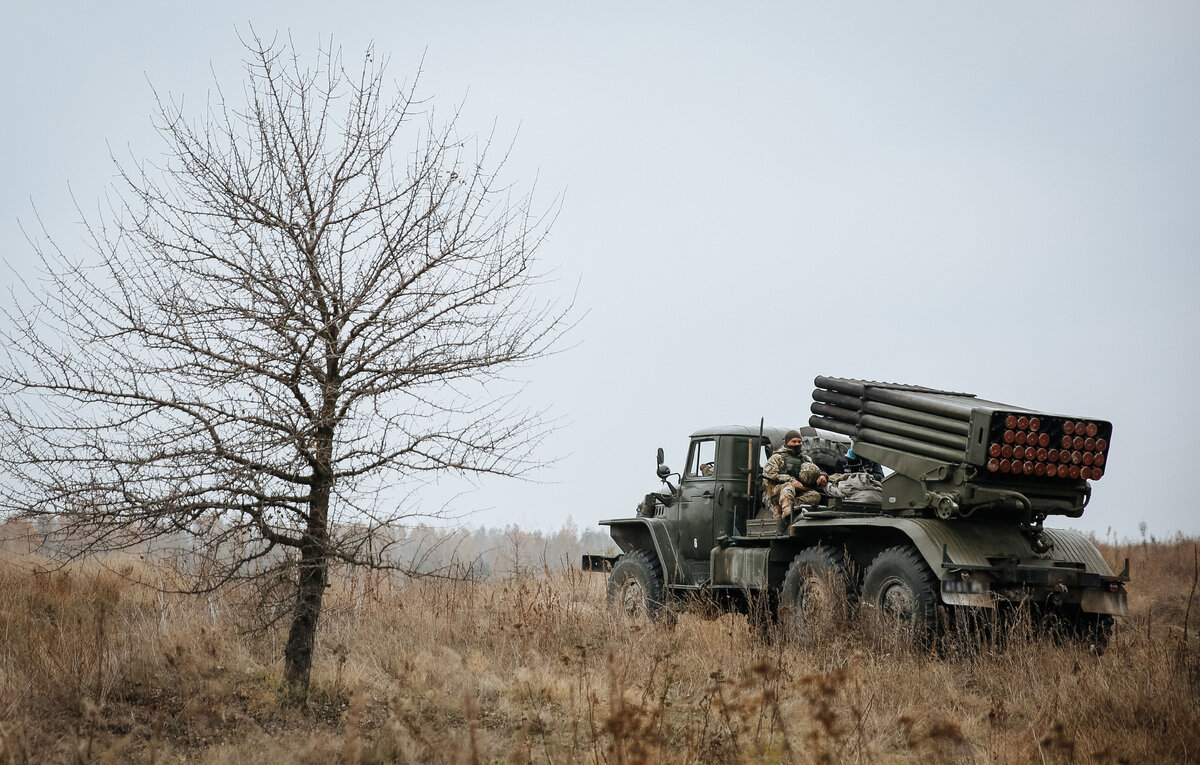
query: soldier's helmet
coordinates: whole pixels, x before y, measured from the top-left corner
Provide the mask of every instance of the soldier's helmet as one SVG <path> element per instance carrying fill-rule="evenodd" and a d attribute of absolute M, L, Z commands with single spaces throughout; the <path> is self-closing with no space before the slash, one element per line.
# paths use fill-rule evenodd
<path fill-rule="evenodd" d="M 823 472 L 819 466 L 811 462 L 807 462 L 800 467 L 798 479 L 807 486 L 815 486 L 818 479 Z"/>

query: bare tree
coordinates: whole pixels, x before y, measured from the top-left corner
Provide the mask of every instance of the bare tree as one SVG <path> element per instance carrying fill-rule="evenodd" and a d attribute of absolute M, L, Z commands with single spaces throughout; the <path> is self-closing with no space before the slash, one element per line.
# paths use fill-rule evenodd
<path fill-rule="evenodd" d="M 518 406 L 508 371 L 553 349 L 571 307 L 540 296 L 546 282 L 535 258 L 549 230 L 550 216 L 498 178 L 508 153 L 495 158 L 491 138 L 459 137 L 455 116 L 440 124 L 408 88 L 393 86 L 369 49 L 361 68 L 348 69 L 332 48 L 307 68 L 294 48 L 250 40 L 242 105 L 220 92 L 196 120 L 175 100 L 156 96 L 155 124 L 167 147 L 161 161 L 116 162 L 120 181 L 102 212 L 86 222 L 88 254 L 74 257 L 44 231 L 30 238 L 43 261 L 44 280 L 7 305 L 0 396 L 4 510 L 30 516 L 53 516 L 58 533 L 72 538 L 76 553 L 112 549 L 164 535 L 187 536 L 206 575 L 197 588 L 256 578 L 295 588 L 285 657 L 286 678 L 297 699 L 306 699 L 315 639 L 330 565 L 394 565 L 386 527 L 415 512 L 388 495 L 388 487 L 440 473 L 519 475 L 536 466 L 546 420 Z"/>

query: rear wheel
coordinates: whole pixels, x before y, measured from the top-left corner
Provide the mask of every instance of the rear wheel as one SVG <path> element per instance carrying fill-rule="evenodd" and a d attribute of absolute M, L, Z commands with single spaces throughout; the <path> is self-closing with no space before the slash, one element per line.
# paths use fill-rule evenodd
<path fill-rule="evenodd" d="M 941 607 L 938 581 L 917 550 L 910 546 L 897 546 L 881 551 L 865 571 L 863 583 L 863 601 L 870 605 L 884 624 L 911 637 L 918 643 L 925 644 L 933 638 L 938 627 Z"/>
<path fill-rule="evenodd" d="M 658 617 L 663 610 L 665 588 L 662 568 L 654 551 L 641 549 L 623 554 L 610 573 L 607 589 L 607 602 L 610 607 L 631 618 Z"/>
<path fill-rule="evenodd" d="M 830 636 L 844 623 L 853 594 L 853 584 L 848 572 L 843 551 L 835 548 L 819 545 L 802 550 L 795 556 L 785 576 L 779 598 L 780 625 L 786 637 L 802 644 L 810 645 Z"/>
<path fill-rule="evenodd" d="M 1115 625 L 1115 620 L 1113 615 L 1084 612 L 1077 607 L 1068 607 L 1043 617 L 1041 624 L 1042 631 L 1049 637 L 1078 642 L 1099 654 L 1103 653 L 1107 646 Z"/>
<path fill-rule="evenodd" d="M 1112 615 L 1106 614 L 1082 613 L 1079 618 L 1078 627 L 1078 633 L 1084 642 L 1098 654 L 1102 654 L 1107 647 L 1115 627 L 1115 619 Z"/>

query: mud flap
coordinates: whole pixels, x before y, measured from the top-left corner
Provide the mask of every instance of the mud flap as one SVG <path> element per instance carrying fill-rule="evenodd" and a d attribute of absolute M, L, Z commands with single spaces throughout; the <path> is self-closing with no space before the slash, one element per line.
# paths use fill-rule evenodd
<path fill-rule="evenodd" d="M 1097 589 L 1089 589 L 1083 592 L 1081 603 L 1081 608 L 1083 612 L 1128 616 L 1127 595 L 1124 591 L 1113 592 Z"/>
<path fill-rule="evenodd" d="M 609 557 L 597 555 L 590 555 L 586 554 L 582 556 L 582 570 L 586 572 L 598 572 L 605 573 L 611 571 L 617 559 L 616 557 Z"/>
<path fill-rule="evenodd" d="M 974 579 L 967 580 L 943 580 L 940 587 L 942 601 L 948 605 L 957 606 L 964 606 L 995 609 L 995 601 L 985 583 Z"/>

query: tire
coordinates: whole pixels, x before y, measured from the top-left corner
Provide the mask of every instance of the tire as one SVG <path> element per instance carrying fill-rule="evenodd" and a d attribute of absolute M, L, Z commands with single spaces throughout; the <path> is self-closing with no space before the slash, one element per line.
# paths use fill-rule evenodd
<path fill-rule="evenodd" d="M 1048 638 L 1078 643 L 1099 655 L 1105 651 L 1115 628 L 1115 619 L 1112 615 L 1084 612 L 1076 607 L 1055 612 L 1044 617 L 1041 622 L 1042 630 Z"/>
<path fill-rule="evenodd" d="M 812 646 L 831 636 L 833 632 L 843 626 L 854 596 L 853 584 L 842 550 L 820 545 L 804 549 L 795 556 L 786 573 L 779 597 L 779 623 L 785 638 L 799 644 Z"/>
<path fill-rule="evenodd" d="M 866 569 L 863 582 L 863 601 L 871 607 L 885 624 L 908 635 L 918 644 L 928 645 L 937 633 L 940 624 L 942 608 L 939 591 L 939 582 L 916 549 L 911 546 L 896 546 L 881 551 Z"/>
<path fill-rule="evenodd" d="M 607 587 L 607 602 L 609 607 L 633 619 L 646 617 L 657 618 L 664 612 L 665 592 L 663 571 L 655 551 L 640 549 L 623 554 L 611 571 Z"/>
<path fill-rule="evenodd" d="M 1081 613 L 1078 620 L 1078 634 L 1083 644 L 1088 645 L 1089 649 L 1101 656 L 1107 648 L 1115 627 L 1115 618 L 1108 614 Z"/>

